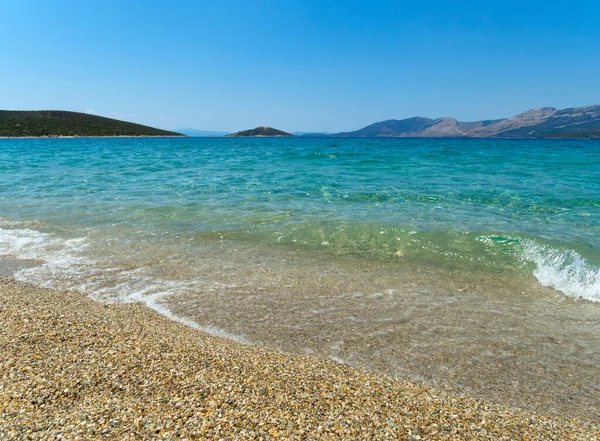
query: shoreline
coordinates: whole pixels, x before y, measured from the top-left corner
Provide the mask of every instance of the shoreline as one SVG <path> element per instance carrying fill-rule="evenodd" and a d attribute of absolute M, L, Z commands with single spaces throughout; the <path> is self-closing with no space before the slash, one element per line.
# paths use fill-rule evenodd
<path fill-rule="evenodd" d="M 188 136 L 181 134 L 183 135 L 125 135 L 103 136 L 12 136 L 0 137 L 0 139 L 95 139 L 99 138 L 104 139 L 117 138 L 115 139 L 128 138 L 177 138 L 175 139 L 184 138 L 188 138 Z"/>
<path fill-rule="evenodd" d="M 0 439 L 56 439 L 60 434 L 65 439 L 138 439 L 148 436 L 164 439 L 236 438 L 343 439 L 597 439 L 600 435 L 599 424 L 575 419 L 570 421 L 540 416 L 433 389 L 427 386 L 349 367 L 330 360 L 255 347 L 207 334 L 171 320 L 140 304 L 100 304 L 79 293 L 58 291 L 27 285 L 10 278 L 0 278 L 0 322 L 4 325 L 0 337 L 0 413 Z"/>
<path fill-rule="evenodd" d="M 440 137 L 406 136 L 380 136 L 370 137 L 316 136 L 297 135 L 289 136 L 278 135 L 270 136 L 265 135 L 243 136 L 233 136 L 229 135 L 213 136 L 190 136 L 183 134 L 179 135 L 127 135 L 105 136 L 11 136 L 0 136 L 0 140 L 5 139 L 109 139 L 113 138 L 117 139 L 128 138 L 173 138 L 177 139 L 184 138 L 275 138 L 279 139 L 286 138 L 319 139 L 336 139 L 334 140 L 347 139 L 353 140 L 360 139 L 372 140 L 375 139 L 412 139 L 417 140 L 421 139 L 434 140 L 465 140 L 469 139 L 478 140 L 540 140 L 551 141 L 555 140 L 560 141 L 579 141 L 600 140 L 600 137 L 590 137 L 574 138 L 568 137 L 564 138 L 558 137 L 462 137 Z"/>

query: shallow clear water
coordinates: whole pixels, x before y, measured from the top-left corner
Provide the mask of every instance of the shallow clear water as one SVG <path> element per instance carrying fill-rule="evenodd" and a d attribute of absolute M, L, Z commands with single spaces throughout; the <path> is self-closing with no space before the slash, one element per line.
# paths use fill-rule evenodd
<path fill-rule="evenodd" d="M 14 275 L 21 280 L 52 287 L 81 290 L 102 301 L 141 301 L 172 317 L 213 332 L 254 343 L 326 356 L 359 366 L 469 391 L 508 404 L 562 414 L 598 418 L 600 368 L 600 142 L 547 140 L 310 139 L 173 139 L 42 139 L 0 140 L 0 253 L 7 259 L 27 259 L 27 264 Z"/>

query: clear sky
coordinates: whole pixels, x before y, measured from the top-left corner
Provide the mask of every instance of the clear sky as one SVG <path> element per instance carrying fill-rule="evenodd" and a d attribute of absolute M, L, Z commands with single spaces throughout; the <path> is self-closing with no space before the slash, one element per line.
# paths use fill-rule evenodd
<path fill-rule="evenodd" d="M 417 116 L 437 117 L 450 116 L 463 120 L 490 119 L 511 116 L 534 107 L 549 106 L 561 108 L 600 104 L 600 1 L 435 1 L 219 0 L 212 1 L 102 0 L 0 0 L 0 109 L 53 109 L 85 111 L 169 129 L 188 128 L 235 131 L 266 124 L 287 131 L 338 131 L 355 130 L 376 121 Z"/>

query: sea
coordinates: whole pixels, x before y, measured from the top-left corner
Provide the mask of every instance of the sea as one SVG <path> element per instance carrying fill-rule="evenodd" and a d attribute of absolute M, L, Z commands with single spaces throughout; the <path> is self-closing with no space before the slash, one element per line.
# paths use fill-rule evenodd
<path fill-rule="evenodd" d="M 254 345 L 320 357 L 543 414 L 600 420 L 600 140 L 331 138 L 298 138 L 142 138 L 0 139 L 0 275 L 35 285 L 84 293 L 99 302 L 140 302 L 172 319 L 216 335 Z"/>

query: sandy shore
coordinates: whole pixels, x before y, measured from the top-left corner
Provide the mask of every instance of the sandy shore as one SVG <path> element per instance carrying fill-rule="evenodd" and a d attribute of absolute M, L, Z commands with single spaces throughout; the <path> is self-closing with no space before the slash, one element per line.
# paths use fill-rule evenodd
<path fill-rule="evenodd" d="M 424 386 L 350 368 L 332 361 L 266 350 L 211 336 L 171 321 L 140 305 L 104 305 L 96 303 L 82 295 L 35 288 L 7 279 L 0 279 L 0 440 L 49 439 L 81 440 L 94 439 L 395 439 L 418 440 L 456 439 L 499 440 L 554 439 L 600 439 L 600 426 L 584 421 L 564 421 L 523 413 L 464 397 L 452 396 Z"/>

